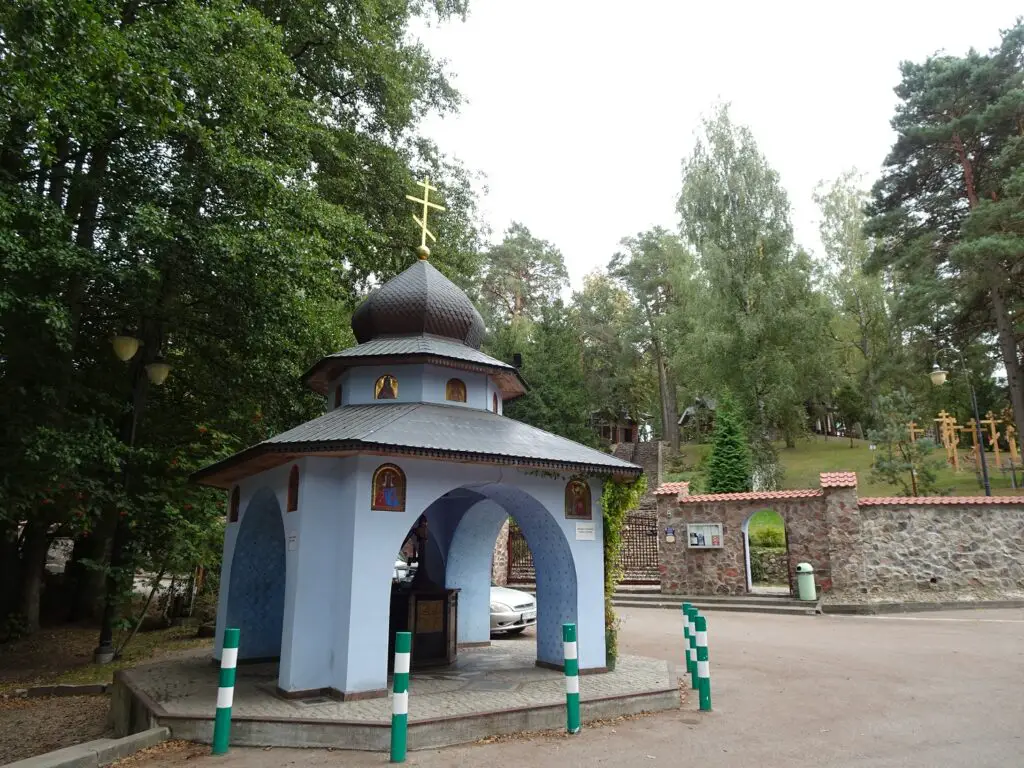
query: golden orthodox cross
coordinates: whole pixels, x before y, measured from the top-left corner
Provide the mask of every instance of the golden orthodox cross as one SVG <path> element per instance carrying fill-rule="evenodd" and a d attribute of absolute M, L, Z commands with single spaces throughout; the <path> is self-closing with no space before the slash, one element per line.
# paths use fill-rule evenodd
<path fill-rule="evenodd" d="M 1012 424 L 1008 424 L 1005 428 L 1005 433 L 1009 446 L 1011 456 L 1011 460 L 1014 464 L 1019 462 L 1019 457 L 1016 439 L 1016 427 Z"/>
<path fill-rule="evenodd" d="M 406 195 L 407 199 L 415 203 L 422 204 L 422 219 L 413 213 L 413 220 L 421 227 L 421 243 L 419 247 L 420 258 L 426 258 L 429 254 L 427 243 L 428 236 L 432 242 L 436 242 L 436 237 L 428 228 L 428 216 L 431 209 L 442 211 L 447 209 L 436 203 L 430 201 L 430 191 L 437 191 L 437 187 L 430 185 L 428 176 L 418 185 L 423 187 L 423 198 L 418 198 L 411 195 Z"/>
<path fill-rule="evenodd" d="M 907 424 L 911 442 L 916 442 L 917 437 L 925 434 L 926 430 L 917 426 L 916 421 L 912 421 Z"/>
<path fill-rule="evenodd" d="M 988 426 L 989 434 L 993 447 L 996 467 L 1000 468 L 1000 451 L 998 439 L 999 435 L 997 425 L 1002 423 L 1002 420 L 995 419 L 995 415 L 991 410 L 986 413 L 986 418 L 979 423 Z"/>

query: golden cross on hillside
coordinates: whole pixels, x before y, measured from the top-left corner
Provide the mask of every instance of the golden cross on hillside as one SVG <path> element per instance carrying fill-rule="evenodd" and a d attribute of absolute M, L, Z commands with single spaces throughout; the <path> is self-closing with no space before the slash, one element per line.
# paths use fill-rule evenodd
<path fill-rule="evenodd" d="M 420 258 L 425 260 L 429 255 L 429 249 L 426 243 L 428 236 L 432 242 L 436 242 L 436 236 L 428 229 L 428 217 L 430 209 L 445 211 L 444 207 L 429 200 L 430 191 L 437 191 L 436 187 L 430 185 L 428 176 L 420 184 L 424 189 L 422 198 L 418 198 L 411 195 L 406 195 L 407 200 L 423 205 L 422 219 L 413 213 L 413 219 L 421 228 L 421 243 L 417 251 Z"/>

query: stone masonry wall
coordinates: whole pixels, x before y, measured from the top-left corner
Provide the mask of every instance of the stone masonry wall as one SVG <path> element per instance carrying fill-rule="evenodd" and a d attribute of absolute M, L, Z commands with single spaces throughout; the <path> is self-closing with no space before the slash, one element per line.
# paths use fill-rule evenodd
<path fill-rule="evenodd" d="M 819 590 L 849 597 L 899 595 L 921 590 L 953 596 L 974 593 L 999 594 L 1024 593 L 1024 497 L 858 498 L 852 473 L 822 475 L 822 489 L 689 497 L 667 484 L 657 492 L 660 566 L 663 592 L 675 594 L 743 594 L 746 590 L 743 525 L 755 511 L 771 508 L 785 520 L 789 550 L 790 585 L 795 586 L 795 564 L 806 561 L 813 565 Z M 689 549 L 686 540 L 686 523 L 723 523 L 723 549 Z M 665 542 L 665 528 L 675 528 L 675 543 Z"/>
<path fill-rule="evenodd" d="M 701 501 L 680 503 L 671 498 L 659 497 L 659 550 L 662 593 L 701 595 L 745 594 L 747 590 L 743 526 L 755 512 L 769 508 L 780 514 L 785 521 L 789 548 L 790 585 L 794 585 L 795 567 L 798 562 L 810 562 L 823 580 L 827 580 L 830 572 L 825 499 L 819 495 L 813 498 L 759 499 L 731 501 Z M 692 549 L 687 546 L 686 526 L 693 523 L 723 523 L 723 547 L 712 549 Z M 675 529 L 675 541 L 670 543 L 665 540 L 665 528 Z"/>
<path fill-rule="evenodd" d="M 506 520 L 499 532 L 495 542 L 492 560 L 492 583 L 503 586 L 507 584 L 508 568 L 508 550 L 509 530 L 510 522 Z"/>
<path fill-rule="evenodd" d="M 896 505 L 865 504 L 860 507 L 859 566 L 844 585 L 851 593 L 872 594 L 920 590 L 947 592 L 991 591 L 1005 593 L 1024 591 L 1024 505 L 932 505 L 915 503 Z"/>
<path fill-rule="evenodd" d="M 789 563 L 788 553 L 785 548 L 751 547 L 750 554 L 752 576 L 758 572 L 758 562 L 760 566 L 760 570 L 762 577 L 761 581 L 770 584 L 788 583 Z"/>

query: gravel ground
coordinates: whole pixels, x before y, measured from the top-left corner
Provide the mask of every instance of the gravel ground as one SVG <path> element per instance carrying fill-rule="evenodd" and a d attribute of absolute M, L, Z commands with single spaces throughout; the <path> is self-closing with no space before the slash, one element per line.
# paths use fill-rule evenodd
<path fill-rule="evenodd" d="M 0 700 L 0 765 L 109 735 L 106 722 L 109 705 L 109 696 L 88 696 L 54 697 Z"/>

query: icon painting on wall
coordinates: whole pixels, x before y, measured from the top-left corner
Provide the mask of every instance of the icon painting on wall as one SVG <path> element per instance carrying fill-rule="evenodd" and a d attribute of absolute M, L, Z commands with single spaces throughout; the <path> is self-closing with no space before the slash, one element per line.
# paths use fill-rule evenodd
<path fill-rule="evenodd" d="M 588 520 L 592 519 L 590 489 L 588 483 L 581 479 L 573 479 L 567 484 L 565 492 L 565 516 L 569 519 L 579 519 Z"/>
<path fill-rule="evenodd" d="M 456 378 L 452 378 L 447 381 L 446 388 L 446 400 L 456 402 L 461 402 L 465 403 L 467 400 L 467 392 L 465 383 L 461 380 Z"/>
<path fill-rule="evenodd" d="M 398 383 L 396 378 L 388 373 L 378 378 L 375 387 L 375 399 L 382 400 L 392 400 L 397 399 L 398 391 Z"/>
<path fill-rule="evenodd" d="M 405 512 L 406 479 L 404 473 L 400 468 L 392 464 L 384 464 L 377 468 L 373 475 L 372 488 L 372 509 L 380 511 L 392 511 Z"/>

